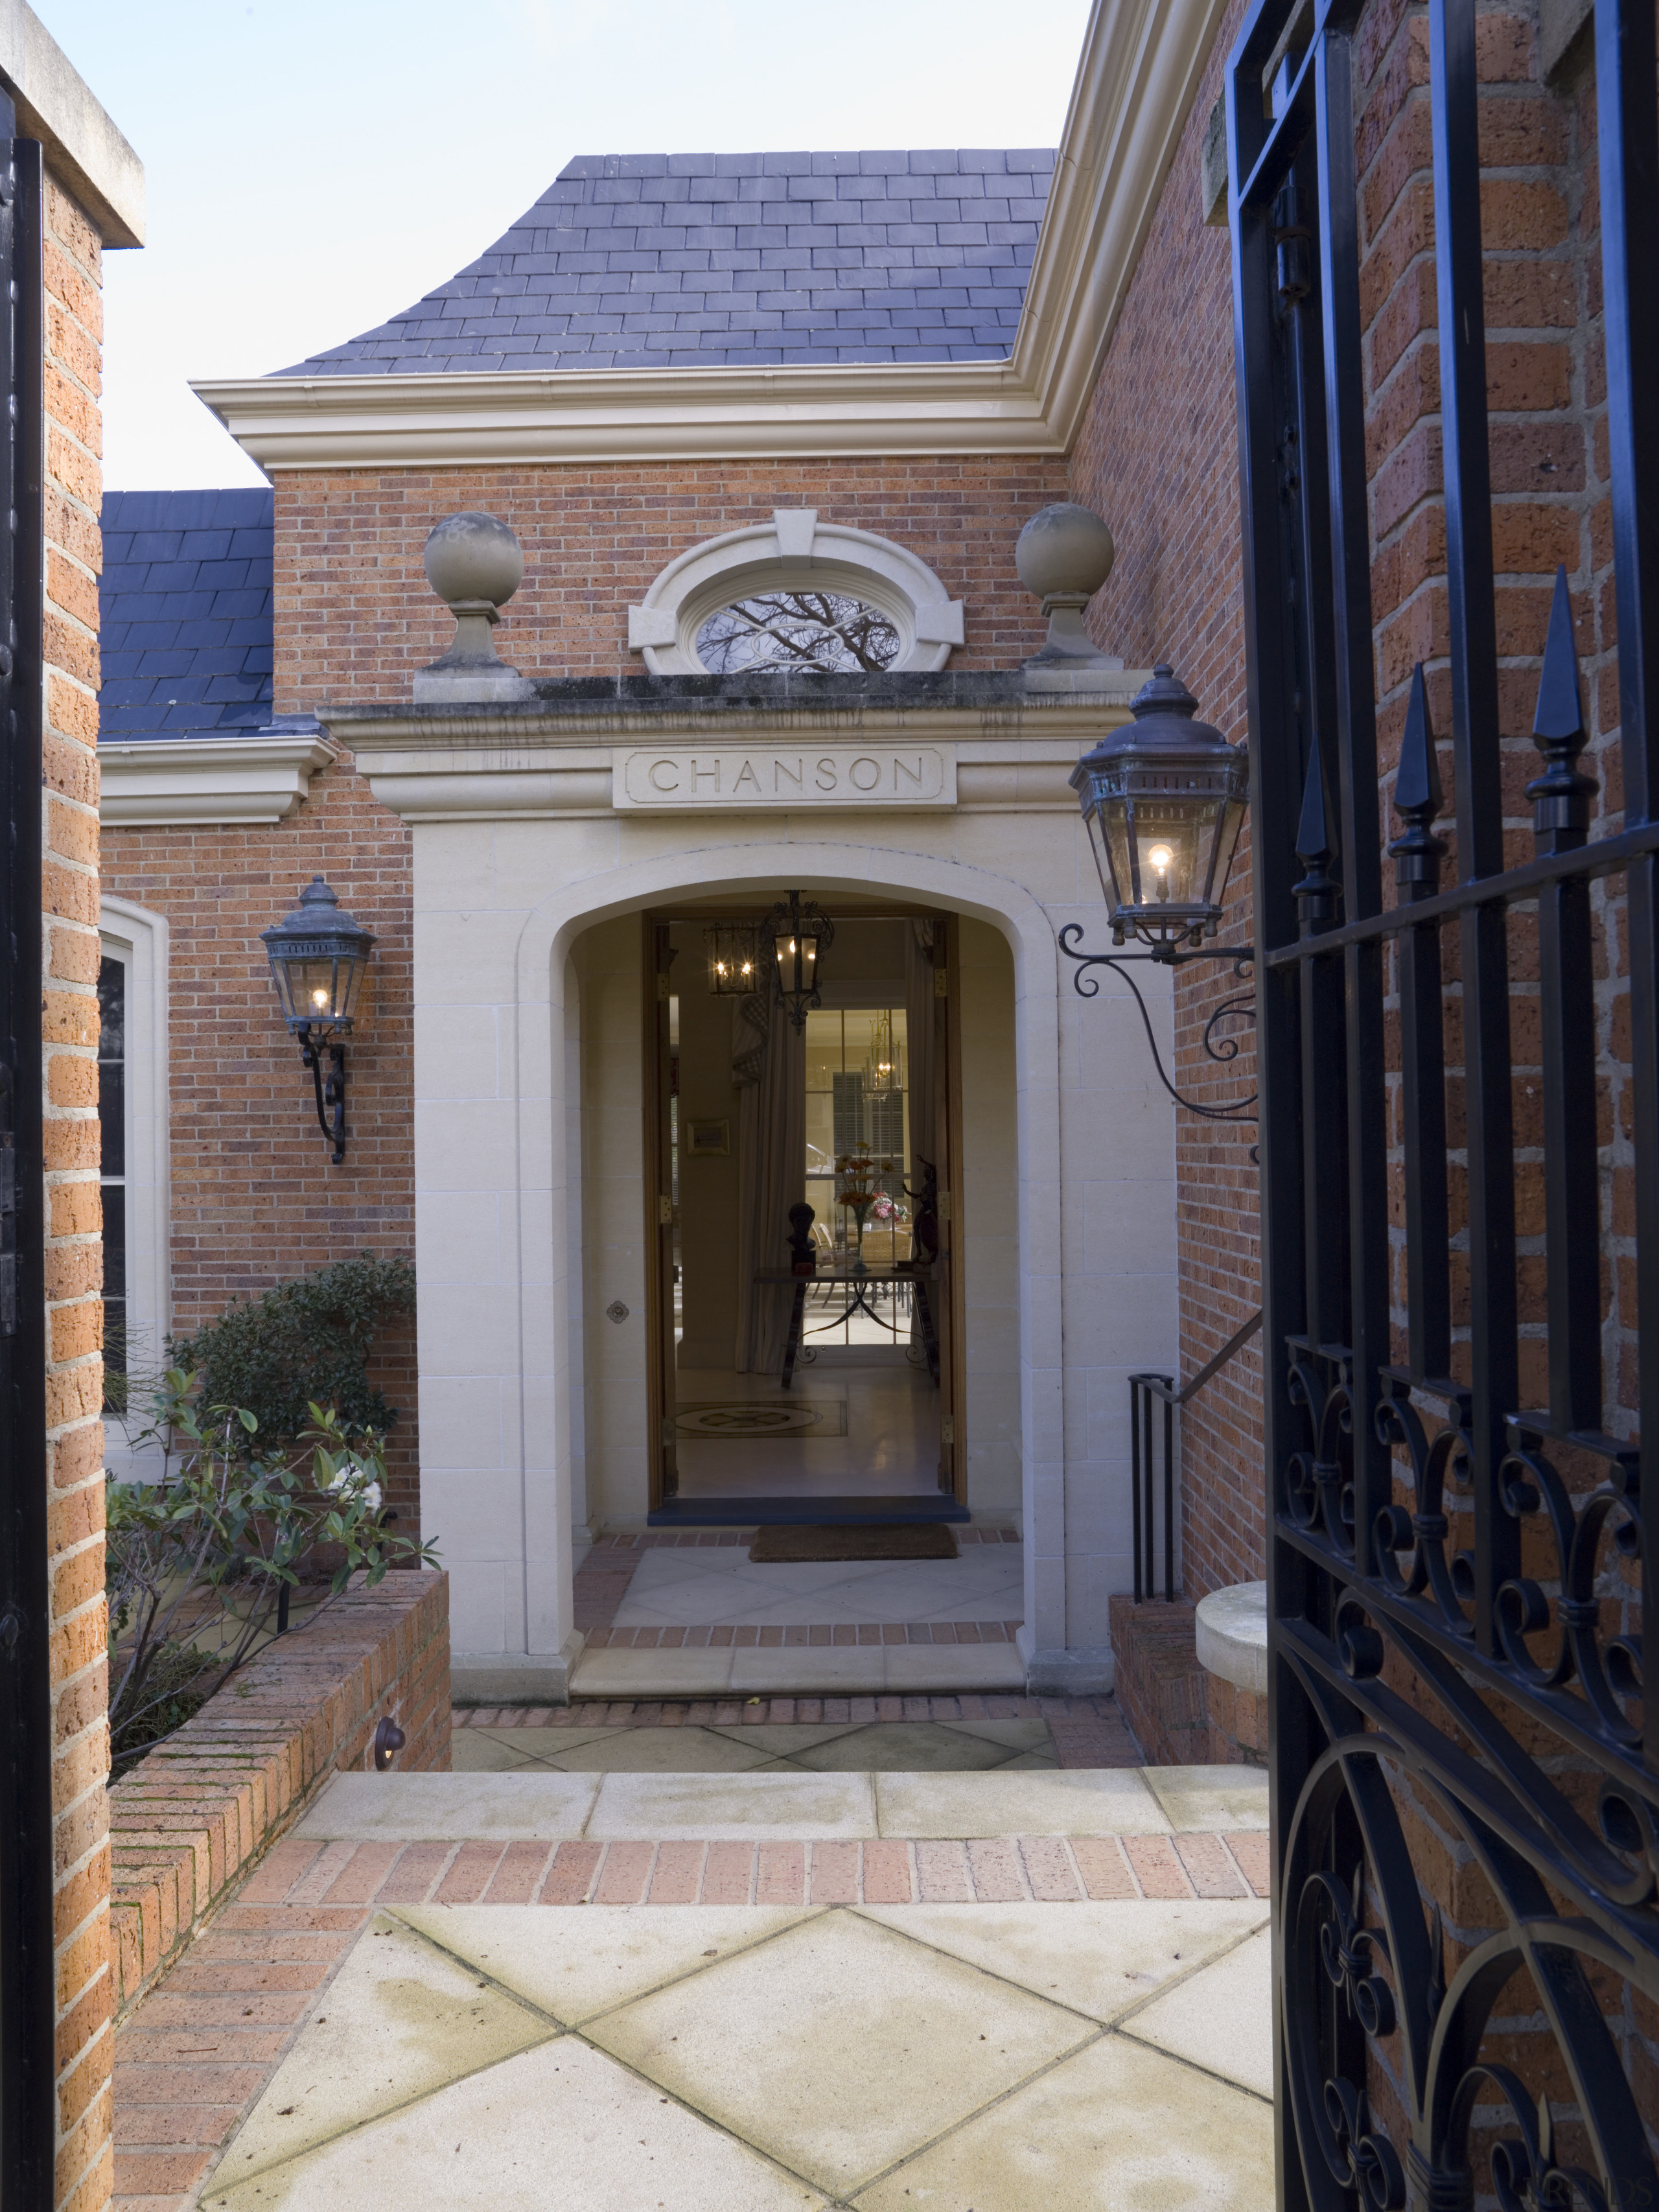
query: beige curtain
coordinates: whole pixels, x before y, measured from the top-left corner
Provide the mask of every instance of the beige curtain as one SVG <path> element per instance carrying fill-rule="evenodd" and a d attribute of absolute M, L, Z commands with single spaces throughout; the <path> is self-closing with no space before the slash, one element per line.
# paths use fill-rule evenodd
<path fill-rule="evenodd" d="M 908 1059 L 907 1113 L 911 1159 L 909 1181 L 913 1188 L 920 1190 L 923 1174 L 921 1159 L 938 1162 L 934 1103 L 934 1005 L 933 957 L 936 928 L 932 919 L 914 920 L 906 948 L 907 1055 Z"/>
<path fill-rule="evenodd" d="M 788 1208 L 803 1195 L 805 1158 L 804 1031 L 796 1031 L 779 996 L 755 994 L 736 1002 L 733 1011 L 732 1076 L 738 1091 L 738 1323 L 733 1361 L 736 1372 L 778 1372 L 781 1368 L 792 1301 L 788 1285 L 757 1285 L 752 1279 L 757 1268 L 787 1267 Z"/>
<path fill-rule="evenodd" d="M 924 1186 L 923 1158 L 938 1164 L 934 1098 L 934 1048 L 935 1019 L 933 951 L 937 932 L 933 920 L 914 919 L 906 945 L 907 1079 L 907 1111 L 910 1158 L 908 1185 L 918 1194 Z M 919 1317 L 913 1310 L 910 1340 L 915 1358 L 921 1358 L 923 1340 Z"/>

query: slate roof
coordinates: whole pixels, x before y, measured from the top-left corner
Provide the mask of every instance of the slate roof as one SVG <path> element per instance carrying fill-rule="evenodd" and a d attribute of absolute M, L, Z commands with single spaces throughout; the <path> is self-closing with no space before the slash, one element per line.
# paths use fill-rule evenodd
<path fill-rule="evenodd" d="M 273 491 L 267 489 L 110 492 L 103 499 L 104 568 L 100 587 L 101 635 L 100 729 L 106 741 L 232 734 L 264 726 L 271 721 L 273 640 L 272 586 Z"/>
<path fill-rule="evenodd" d="M 278 373 L 295 374 L 957 361 L 1002 359 L 1012 349 L 1055 159 L 1052 150 L 936 151 L 592 156 L 573 160 L 539 200 L 480 258 L 392 321 Z"/>

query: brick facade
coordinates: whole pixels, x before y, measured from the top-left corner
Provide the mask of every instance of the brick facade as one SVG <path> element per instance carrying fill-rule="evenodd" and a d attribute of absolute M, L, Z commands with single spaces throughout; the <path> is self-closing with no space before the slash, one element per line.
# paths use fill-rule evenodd
<path fill-rule="evenodd" d="M 43 906 L 46 947 L 41 1027 L 46 1052 L 47 1416 L 54 1736 L 53 1783 L 58 2021 L 58 2203 L 85 2212 L 106 2202 L 111 2184 L 111 1989 L 108 1957 L 107 1671 L 104 1584 L 100 1214 L 97 1108 L 99 835 L 96 767 L 100 470 L 101 240 L 85 212 L 48 173 L 45 213 L 46 452 Z"/>
<path fill-rule="evenodd" d="M 1522 788 L 1538 767 L 1530 727 L 1553 569 L 1565 562 L 1572 586 L 1588 695 L 1596 700 L 1601 830 L 1619 829 L 1617 769 L 1605 750 L 1614 721 L 1603 399 L 1597 362 L 1594 87 L 1540 85 L 1529 17 L 1494 5 L 1480 20 L 1489 368 L 1506 827 L 1511 844 L 1529 850 L 1530 810 Z M 1117 534 L 1118 565 L 1089 612 L 1091 630 L 1133 663 L 1170 659 L 1225 735 L 1242 739 L 1246 725 L 1229 234 L 1202 221 L 1202 144 L 1243 8 L 1224 20 L 1172 166 L 1073 460 L 1072 495 L 1100 507 Z M 1425 8 L 1379 0 L 1361 21 L 1355 47 L 1374 615 L 1382 799 L 1389 791 L 1413 663 L 1425 660 L 1437 730 L 1450 727 Z M 1253 1131 L 1176 1117 L 1182 1375 L 1196 1372 L 1259 1304 L 1259 1241 Z M 1182 1415 L 1184 1585 L 1188 1598 L 1265 1571 L 1259 1345 L 1250 1343 Z M 1617 1261 L 1608 1315 L 1610 1367 L 1627 1360 L 1629 1149 L 1619 1109 L 1627 1003 L 1617 980 L 1619 891 L 1596 890 L 1605 940 L 1601 1015 L 1613 1157 L 1605 1174 L 1604 1214 Z M 1218 1070 L 1202 1053 L 1203 1024 L 1232 984 L 1231 971 L 1187 970 L 1176 987 L 1176 1081 L 1207 1103 L 1247 1094 L 1255 1084 L 1252 1039 L 1239 1025 L 1237 1060 Z M 1542 1357 L 1541 1216 L 1522 1193 L 1522 1309 L 1531 1341 L 1522 1397 L 1537 1397 Z M 1537 1028 L 1524 919 L 1512 920 L 1517 1044 Z M 1249 844 L 1246 826 L 1223 934 L 1249 936 Z M 1540 1090 L 1517 1048 L 1517 1129 L 1536 1123 Z M 1396 1152 L 1395 1234 L 1403 1293 L 1403 1219 Z M 1456 1066 L 1448 1067 L 1454 1122 L 1461 1098 Z M 1450 747 L 1443 746 L 1441 775 L 1452 805 Z M 1455 988 L 1455 941 L 1446 939 L 1447 979 Z M 1381 836 L 1398 834 L 1398 818 L 1382 810 Z"/>
<path fill-rule="evenodd" d="M 1106 516 L 1119 550 L 1113 574 L 1088 611 L 1091 633 L 1134 666 L 1169 660 L 1199 701 L 1200 715 L 1236 743 L 1248 733 L 1229 231 L 1203 222 L 1202 144 L 1244 7 L 1235 0 L 1222 24 L 1182 137 L 1072 460 L 1071 495 Z M 1260 1304 L 1260 1250 L 1251 1125 L 1228 1126 L 1176 1114 L 1180 1376 L 1191 1376 L 1217 1352 Z M 1189 1597 L 1263 1574 L 1260 1341 L 1254 1340 L 1180 1415 L 1184 1585 Z M 1247 1024 L 1230 1023 L 1238 1056 L 1223 1067 L 1206 1057 L 1201 1034 L 1214 1007 L 1242 987 L 1229 967 L 1184 970 L 1176 991 L 1176 1083 L 1190 1095 L 1218 1105 L 1254 1089 L 1254 1042 Z M 1251 936 L 1249 817 L 1234 871 L 1223 935 L 1247 943 Z"/>
<path fill-rule="evenodd" d="M 281 823 L 106 829 L 104 886 L 168 920 L 173 1324 L 181 1334 L 268 1286 L 359 1251 L 413 1252 L 412 994 L 410 834 L 373 795 L 345 756 L 312 778 L 307 798 Z M 890 536 L 930 562 L 966 607 L 968 643 L 952 665 L 1007 666 L 1041 645 L 1045 624 L 1013 571 L 1013 542 L 1028 515 L 1065 491 L 1062 465 L 1014 459 L 324 474 L 279 477 L 276 515 L 276 711 L 325 713 L 330 703 L 407 701 L 415 670 L 448 648 L 453 623 L 427 584 L 420 559 L 428 532 L 442 515 L 480 507 L 508 521 L 526 549 L 526 578 L 496 636 L 503 657 L 535 673 L 643 672 L 627 645 L 627 611 L 666 562 L 699 539 L 769 519 L 775 506 L 817 505 L 823 515 Z M 296 1048 L 281 1029 L 258 932 L 286 911 L 313 873 L 325 874 L 345 907 L 378 937 L 349 1055 L 349 1151 L 340 1168 L 328 1164 Z M 406 1531 L 418 1525 L 418 1415 L 412 1322 L 384 1332 L 372 1370 L 400 1413 L 389 1454 L 390 1501 Z"/>
<path fill-rule="evenodd" d="M 1011 667 L 1042 645 L 1046 626 L 1013 570 L 1013 545 L 1022 524 L 1046 502 L 1066 496 L 1064 464 L 1030 458 L 917 458 L 300 473 L 278 477 L 276 514 L 276 709 L 282 714 L 335 704 L 407 702 L 414 672 L 449 648 L 454 625 L 425 580 L 421 556 L 428 530 L 447 514 L 482 508 L 509 524 L 523 544 L 526 574 L 495 635 L 501 659 L 534 675 L 644 674 L 643 659 L 628 649 L 627 611 L 669 561 L 705 538 L 769 520 L 777 507 L 815 507 L 822 518 L 889 536 L 934 568 L 953 597 L 966 600 L 966 645 L 951 654 L 952 668 Z"/>
<path fill-rule="evenodd" d="M 346 757 L 312 776 L 308 799 L 277 824 L 105 830 L 105 888 L 168 919 L 169 975 L 170 1195 L 173 1328 L 181 1335 L 274 1285 L 361 1252 L 413 1255 L 412 975 L 410 833 L 373 795 Z M 346 909 L 377 937 L 348 1051 L 348 1144 L 344 1163 L 334 1167 L 316 1121 L 311 1079 L 281 1018 L 259 932 L 288 912 L 313 874 L 325 875 Z M 388 1449 L 389 1501 L 404 1534 L 418 1528 L 417 1422 L 413 1317 L 389 1323 L 377 1340 L 371 1371 L 399 1414 Z"/>

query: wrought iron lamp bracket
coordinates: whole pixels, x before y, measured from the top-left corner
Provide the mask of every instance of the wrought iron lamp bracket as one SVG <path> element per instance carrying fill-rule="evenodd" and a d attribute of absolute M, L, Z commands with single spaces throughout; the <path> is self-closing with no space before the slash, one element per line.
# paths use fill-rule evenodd
<path fill-rule="evenodd" d="M 331 1164 L 343 1164 L 347 1132 L 345 1116 L 346 1073 L 344 1043 L 338 1038 L 328 1039 L 327 1033 L 313 1038 L 310 1024 L 300 1024 L 295 1031 L 302 1047 L 302 1063 L 313 1075 L 317 1120 L 324 1139 L 332 1146 Z M 326 1043 L 331 1069 L 325 1079 L 321 1069 L 321 1055 Z"/>
<path fill-rule="evenodd" d="M 1079 996 L 1090 1000 L 1099 994 L 1099 979 L 1091 971 L 1101 968 L 1123 972 L 1130 963 L 1150 963 L 1164 967 L 1176 967 L 1202 960 L 1232 961 L 1236 976 L 1243 978 L 1253 969 L 1256 957 L 1254 947 L 1236 945 L 1182 949 L 1164 946 L 1143 952 L 1089 953 L 1080 949 L 1083 925 L 1073 923 L 1064 926 L 1058 935 L 1060 951 L 1076 964 L 1073 987 Z M 1145 1000 L 1133 975 L 1124 971 L 1123 977 L 1133 994 L 1160 1081 L 1176 1103 L 1211 1121 L 1242 1122 L 1255 1121 L 1256 1092 L 1220 1108 L 1205 1104 L 1177 1091 L 1164 1068 Z M 1215 1031 L 1223 1020 L 1235 1018 L 1255 1024 L 1254 988 L 1231 995 L 1212 1011 L 1206 1024 L 1201 1043 L 1210 1059 L 1224 1064 L 1237 1057 L 1238 1041 L 1236 1036 L 1216 1037 Z"/>

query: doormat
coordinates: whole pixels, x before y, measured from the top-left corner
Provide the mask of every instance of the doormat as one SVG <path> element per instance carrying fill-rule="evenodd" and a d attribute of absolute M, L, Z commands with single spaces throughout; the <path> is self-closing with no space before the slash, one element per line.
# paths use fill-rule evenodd
<path fill-rule="evenodd" d="M 847 1407 L 845 1400 L 781 1395 L 769 1399 L 689 1403 L 678 1407 L 674 1418 L 676 1436 L 680 1440 L 726 1443 L 747 1440 L 811 1440 L 847 1436 Z"/>
<path fill-rule="evenodd" d="M 944 1522 L 814 1526 L 773 1526 L 758 1528 L 748 1554 L 751 1562 L 762 1564 L 926 1559 L 958 1557 L 958 1547 L 952 1527 Z"/>

